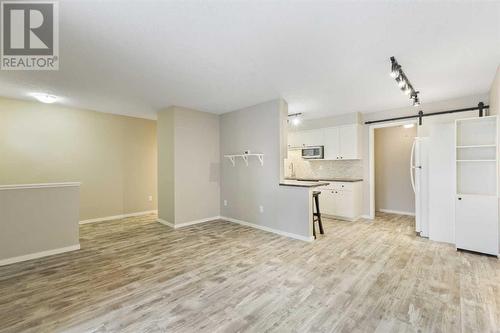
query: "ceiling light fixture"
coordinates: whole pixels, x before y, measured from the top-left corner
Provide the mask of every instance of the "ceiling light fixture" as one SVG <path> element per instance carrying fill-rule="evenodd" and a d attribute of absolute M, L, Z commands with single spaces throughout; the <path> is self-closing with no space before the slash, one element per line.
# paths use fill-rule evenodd
<path fill-rule="evenodd" d="M 391 65 L 391 70 L 390 75 L 397 81 L 398 87 L 402 90 L 404 94 L 409 95 L 412 102 L 413 106 L 420 106 L 420 101 L 418 97 L 419 92 L 415 90 L 400 66 L 395 58 L 396 57 L 390 57 Z"/>
<path fill-rule="evenodd" d="M 298 126 L 301 122 L 301 118 L 299 117 L 303 114 L 301 113 L 295 113 L 293 114 L 289 114 L 288 117 L 289 118 L 288 121 L 290 124 L 290 121 L 293 126 Z"/>
<path fill-rule="evenodd" d="M 43 103 L 53 103 L 57 101 L 57 96 L 43 93 L 32 93 L 31 95 L 39 101 Z"/>

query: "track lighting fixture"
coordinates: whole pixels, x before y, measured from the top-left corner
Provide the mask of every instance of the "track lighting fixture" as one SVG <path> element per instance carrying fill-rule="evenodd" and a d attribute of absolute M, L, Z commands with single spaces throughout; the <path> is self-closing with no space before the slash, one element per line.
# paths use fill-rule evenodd
<path fill-rule="evenodd" d="M 398 78 L 396 77 L 400 76 L 400 72 L 401 66 L 394 60 L 392 63 L 390 75 L 393 78 Z M 391 60 L 391 62 L 393 58 L 392 56 Z"/>
<path fill-rule="evenodd" d="M 420 106 L 420 101 L 418 97 L 418 92 L 415 90 L 400 66 L 394 57 L 390 57 L 391 67 L 390 76 L 393 77 L 404 94 L 409 95 L 412 102 L 413 106 Z"/>
<path fill-rule="evenodd" d="M 288 117 L 289 118 L 288 121 L 290 123 L 294 126 L 298 126 L 301 122 L 301 118 L 302 113 L 295 113 L 293 114 L 289 114 Z"/>

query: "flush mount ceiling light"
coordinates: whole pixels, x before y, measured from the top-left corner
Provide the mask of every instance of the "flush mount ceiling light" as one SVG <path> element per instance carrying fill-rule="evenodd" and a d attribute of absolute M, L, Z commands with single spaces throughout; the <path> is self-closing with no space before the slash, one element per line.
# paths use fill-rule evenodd
<path fill-rule="evenodd" d="M 420 106 L 420 101 L 418 97 L 419 92 L 414 89 L 412 85 L 395 58 L 390 56 L 391 66 L 390 76 L 394 78 L 397 83 L 399 88 L 407 95 L 409 95 L 413 106 Z"/>
<path fill-rule="evenodd" d="M 31 95 L 39 101 L 43 103 L 49 103 L 47 104 L 53 103 L 57 101 L 57 96 L 43 93 L 32 93 Z"/>
<path fill-rule="evenodd" d="M 301 113 L 296 113 L 292 114 L 289 114 L 288 117 L 288 122 L 292 124 L 294 126 L 298 126 L 301 122 L 301 118 L 299 117 L 303 114 Z"/>

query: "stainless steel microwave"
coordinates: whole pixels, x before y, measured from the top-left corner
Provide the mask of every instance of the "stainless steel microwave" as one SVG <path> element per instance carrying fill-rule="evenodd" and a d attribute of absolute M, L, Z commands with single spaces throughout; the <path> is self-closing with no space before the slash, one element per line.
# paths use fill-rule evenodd
<path fill-rule="evenodd" d="M 307 159 L 323 159 L 324 157 L 324 146 L 317 146 L 313 147 L 307 147 L 302 149 L 302 158 Z"/>

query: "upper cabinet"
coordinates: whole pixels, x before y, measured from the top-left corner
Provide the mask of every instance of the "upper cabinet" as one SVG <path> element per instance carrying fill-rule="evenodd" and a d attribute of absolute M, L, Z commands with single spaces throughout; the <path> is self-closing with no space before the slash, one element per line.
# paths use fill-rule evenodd
<path fill-rule="evenodd" d="M 361 159 L 361 126 L 358 124 L 352 124 L 350 125 L 346 125 L 334 127 L 302 131 L 292 132 L 289 133 L 288 138 L 289 148 L 300 148 L 310 146 L 324 146 L 324 160 L 346 160 Z"/>
<path fill-rule="evenodd" d="M 320 146 L 324 145 L 324 136 L 323 129 L 315 129 L 313 130 L 309 130 L 293 132 L 289 132 L 288 137 L 288 148 L 299 148 L 311 146 Z"/>

